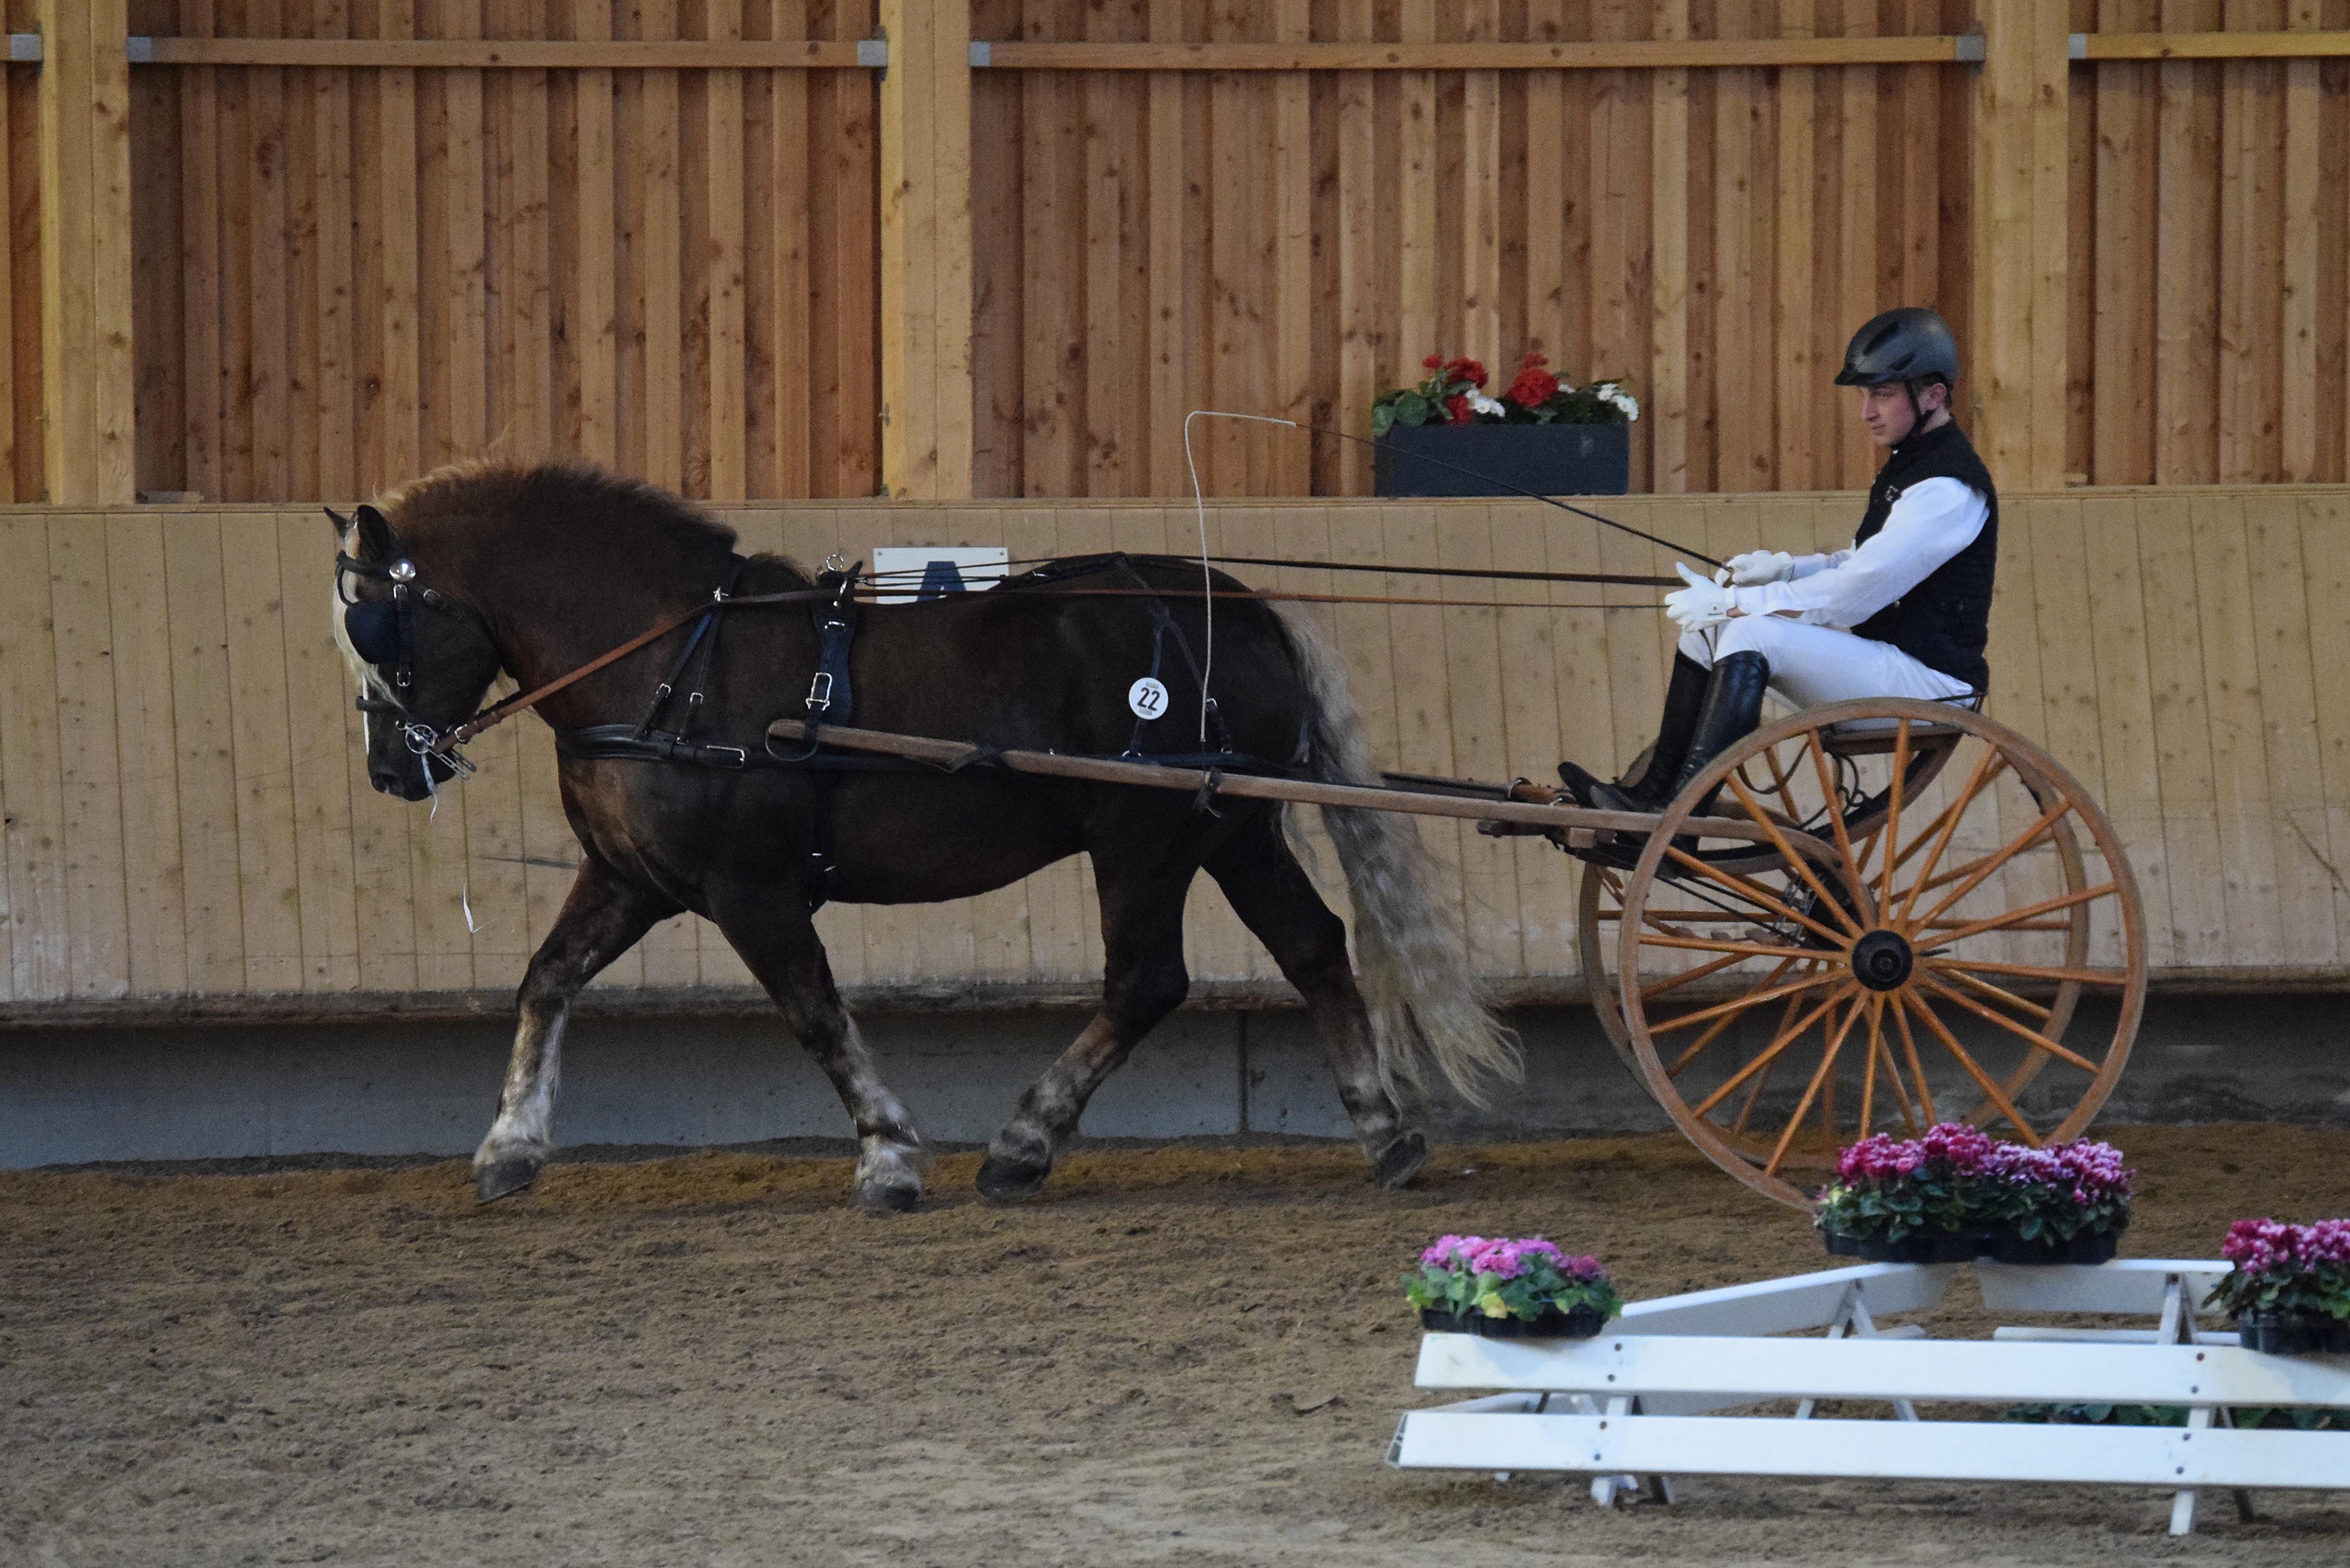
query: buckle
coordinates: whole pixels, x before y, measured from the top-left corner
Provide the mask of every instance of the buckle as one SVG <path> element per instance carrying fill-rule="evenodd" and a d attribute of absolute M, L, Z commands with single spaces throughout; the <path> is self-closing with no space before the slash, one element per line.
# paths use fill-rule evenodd
<path fill-rule="evenodd" d="M 731 745 L 707 744 L 701 748 L 703 759 L 713 763 L 741 770 L 747 765 L 747 751 L 743 748 Z"/>
<path fill-rule="evenodd" d="M 810 711 L 822 711 L 830 709 L 834 678 L 830 672 L 819 670 L 813 678 L 806 704 Z"/>

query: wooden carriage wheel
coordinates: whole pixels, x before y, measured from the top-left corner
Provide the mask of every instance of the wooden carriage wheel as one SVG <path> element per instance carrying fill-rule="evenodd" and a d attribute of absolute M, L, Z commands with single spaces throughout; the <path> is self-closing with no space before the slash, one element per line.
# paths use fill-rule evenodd
<path fill-rule="evenodd" d="M 2074 779 L 2031 742 L 1977 712 L 1889 698 L 1811 709 L 1757 731 L 1723 755 L 1671 804 L 1637 853 L 1586 865 L 1580 937 L 1601 1023 L 1672 1119 L 1716 1163 L 1764 1195 L 1804 1207 L 1838 1147 L 1871 1131 L 1912 1132 L 1940 1119 L 1965 1119 L 2032 1145 L 2077 1137 L 2111 1094 L 2135 1037 L 2145 986 L 2143 917 L 2126 857 L 2108 821 Z M 1690 839 L 1676 834 L 1716 783 L 1716 815 L 1764 825 L 1774 836 L 1767 856 L 1739 841 Z"/>

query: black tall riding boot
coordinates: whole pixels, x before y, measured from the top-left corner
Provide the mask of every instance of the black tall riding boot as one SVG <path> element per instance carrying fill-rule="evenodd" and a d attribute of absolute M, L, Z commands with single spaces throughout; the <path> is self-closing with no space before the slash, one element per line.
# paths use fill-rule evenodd
<path fill-rule="evenodd" d="M 1729 748 L 1757 728 L 1771 672 L 1767 658 L 1758 651 L 1735 651 L 1718 659 L 1679 774 L 1662 797 L 1669 802 Z M 1711 815 L 1721 789 L 1717 785 L 1690 815 Z"/>
<path fill-rule="evenodd" d="M 1709 670 L 1677 649 L 1665 700 L 1658 737 L 1649 750 L 1648 763 L 1637 779 L 1621 778 L 1609 784 L 1571 762 L 1561 762 L 1557 772 L 1578 803 L 1590 807 L 1599 804 L 1596 792 L 1607 789 L 1617 799 L 1638 801 L 1641 804 L 1603 809 L 1659 810 L 1677 789 L 1711 681 Z"/>

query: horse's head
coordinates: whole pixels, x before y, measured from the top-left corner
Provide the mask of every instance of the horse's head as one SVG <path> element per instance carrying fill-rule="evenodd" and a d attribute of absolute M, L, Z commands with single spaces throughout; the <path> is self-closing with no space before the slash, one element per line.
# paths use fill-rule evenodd
<path fill-rule="evenodd" d="M 411 802 L 428 798 L 436 784 L 471 769 L 453 751 L 432 752 L 434 741 L 474 713 L 501 665 L 500 656 L 481 613 L 452 594 L 454 584 L 434 582 L 380 510 L 363 504 L 350 518 L 328 509 L 337 529 L 334 636 L 359 682 L 370 782 L 377 790 Z"/>

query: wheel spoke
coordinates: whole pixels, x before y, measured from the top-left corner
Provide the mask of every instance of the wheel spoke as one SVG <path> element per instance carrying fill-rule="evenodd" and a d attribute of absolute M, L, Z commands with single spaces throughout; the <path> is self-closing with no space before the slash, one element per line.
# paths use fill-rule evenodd
<path fill-rule="evenodd" d="M 1874 993 L 1867 999 L 1869 1005 L 1869 1021 L 1860 1106 L 1856 1127 L 1858 1136 L 1866 1137 L 1873 1122 L 1878 1050 L 1881 1039 L 1881 993 Z"/>
<path fill-rule="evenodd" d="M 1940 1117 L 1934 1102 L 1906 1009 L 1897 1000 L 1892 1011 L 1922 1111 L 1929 1126 L 1939 1124 Z"/>
<path fill-rule="evenodd" d="M 1730 1012 L 1717 1019 L 1666 1068 L 1668 1076 L 1675 1078 L 1737 1021 L 1740 1012 Z M 1792 966 L 1794 961 L 1786 961 L 1777 966 L 1764 982 L 1766 986 L 1773 982 Z M 1791 1008 L 1795 1004 L 1792 997 L 1789 1003 Z"/>
<path fill-rule="evenodd" d="M 2043 1141 L 2017 1109 L 2005 1093 L 1995 1084 L 1945 1025 L 1930 1006 L 1912 990 L 1898 993 L 1908 1007 L 1915 1011 L 2015 1129 L 2022 1141 L 2032 1147 L 2041 1147 Z"/>
<path fill-rule="evenodd" d="M 1846 945 L 1846 937 L 1796 911 L 1746 878 L 1723 872 L 1675 846 L 1668 846 L 1668 857 L 1736 893 L 1757 906 L 1805 927 L 1825 940 L 1841 947 Z"/>
<path fill-rule="evenodd" d="M 1866 887 L 1867 880 L 1854 852 L 1841 804 L 1835 786 L 1833 773 L 1816 730 L 1805 731 L 1806 750 L 1813 762 L 1815 777 L 1821 789 L 1835 843 L 1853 884 L 1856 887 Z"/>
<path fill-rule="evenodd" d="M 1692 1109 L 1692 1115 L 1701 1118 L 1746 1079 L 1777 1056 L 1810 1028 L 1811 1024 L 1859 988 L 1847 980 L 1793 1024 L 1783 1026 L 1769 1046 Z"/>
<path fill-rule="evenodd" d="M 1773 844 L 1820 900 L 1854 936 L 1861 935 L 1862 928 L 1859 923 L 1829 891 L 1811 867 L 1806 857 L 1796 853 L 1778 826 L 1764 817 L 1759 805 L 1742 782 L 1734 774 L 1727 781 L 1750 815 L 1764 827 Z"/>
<path fill-rule="evenodd" d="M 2094 1075 L 2100 1070 L 2095 1064 L 2046 1036 L 1956 991 L 1929 976 L 1918 976 L 1919 983 L 1963 1009 L 2031 1043 L 2034 1047 Z"/>
<path fill-rule="evenodd" d="M 1893 760 L 1888 812 L 1884 832 L 1887 858 L 1877 903 L 1880 910 L 1888 908 L 1892 900 L 1893 882 L 1899 863 L 1894 857 L 1899 846 L 1898 834 L 1909 753 L 1910 722 L 1905 718 L 1898 722 Z"/>
<path fill-rule="evenodd" d="M 1738 1113 L 1730 1128 L 1730 1136 L 1733 1138 L 1743 1137 L 1748 1124 L 1777 1065 L 1775 1061 L 1767 1065 L 1751 1080 Z M 1788 999 L 1778 1026 L 1783 1030 L 1794 1017 L 1803 999 L 1798 996 Z"/>
<path fill-rule="evenodd" d="M 2129 978 L 2125 972 L 2053 966 L 2041 966 L 1985 960 L 1938 958 L 1921 960 L 1927 967 L 1944 972 L 1971 971 L 2076 983 L 2126 987 Z M 2069 923 L 2056 923 L 2044 925 L 2014 925 L 2007 929 L 2069 930 Z"/>
<path fill-rule="evenodd" d="M 1881 998 L 1879 1009 L 1871 1021 L 1872 1049 L 1882 1054 L 1886 1080 L 1893 1090 L 1905 1127 L 1914 1134 L 1921 1130 L 1925 1125 L 1917 1115 L 1917 1107 L 1904 1085 L 1889 1038 L 1886 1036 L 1883 1025 L 1885 1016 L 1888 1009 L 1898 1013 L 1898 1008 L 1891 1005 L 1889 998 Z M 1868 1129 L 1865 1124 L 1860 1130 L 1865 1137 Z"/>
<path fill-rule="evenodd" d="M 1938 820 L 1939 832 L 1929 826 L 1932 848 L 1905 898 L 1898 919 L 1908 919 L 1921 892 L 1931 885 L 1929 879 L 1958 827 L 1967 807 L 2005 762 L 2004 753 L 1987 744 L 1984 753 L 1972 771 L 1965 786 Z M 1923 836 L 1917 842 L 1928 842 Z"/>
<path fill-rule="evenodd" d="M 1949 893 L 1921 918 L 1928 921 L 1942 914 L 2005 864 L 2009 859 L 2027 847 L 2073 809 L 2070 798 L 2064 798 L 2045 813 L 2030 827 L 1993 855 L 1976 864 L 1954 890 Z"/>
<path fill-rule="evenodd" d="M 2115 894 L 2118 884 L 2108 882 L 2096 887 L 2057 897 L 2000 916 L 1988 918 L 1960 927 L 1939 938 L 1940 943 L 1946 946 L 1987 931 L 2007 928 L 2020 921 Z"/>
<path fill-rule="evenodd" d="M 2024 1012 L 2035 1015 L 2044 1023 L 2053 1016 L 2052 1010 L 1960 970 L 1945 969 L 1936 971 L 1950 980 L 1993 1001 Z"/>
<path fill-rule="evenodd" d="M 1831 974 L 1820 974 L 1787 983 L 1767 991 L 1753 992 L 1663 1022 L 1652 1023 L 1649 1027 L 1651 1035 L 1659 1035 L 1706 1022 L 1728 1012 L 1735 1012 L 1828 982 L 1835 977 Z"/>
<path fill-rule="evenodd" d="M 1714 909 L 1674 909 L 1670 910 L 1644 910 L 1644 919 L 1663 919 L 1683 924 L 1722 923 L 1761 924 L 1752 916 L 1731 911 Z M 1621 921 L 1621 909 L 1600 911 L 1596 918 L 1604 922 Z"/>
<path fill-rule="evenodd" d="M 1825 1046 L 1821 1062 L 1782 1133 L 1770 1158 L 1763 1168 L 1765 1175 L 1774 1175 L 1796 1136 L 1807 1111 L 1830 1076 L 1843 1044 L 1867 1002 L 1866 997 L 1856 997 L 1852 1006 Z M 1828 1131 L 1833 1143 L 1834 1133 L 1832 1126 Z"/>
<path fill-rule="evenodd" d="M 1804 818 L 1793 795 L 1790 775 L 1780 764 L 1774 749 L 1765 748 L 1761 754 L 1772 777 L 1773 792 L 1777 794 L 1785 809 L 1787 821 L 1799 824 Z M 1738 772 L 1741 782 L 1744 783 L 1742 766 Z"/>
<path fill-rule="evenodd" d="M 1745 956 L 1773 957 L 1791 954 L 1804 955 L 1816 953 L 1818 950 L 1804 949 L 1783 944 L 1744 942 L 1726 938 L 1716 938 L 1690 935 L 1643 935 L 1638 940 L 1644 946 L 1727 953 Z"/>
<path fill-rule="evenodd" d="M 1745 961 L 1747 954 L 1729 954 L 1692 969 L 1641 987 L 1639 994 L 1644 1002 L 1669 991 L 1709 976 L 1723 969 Z"/>

